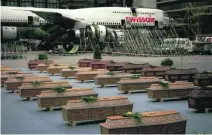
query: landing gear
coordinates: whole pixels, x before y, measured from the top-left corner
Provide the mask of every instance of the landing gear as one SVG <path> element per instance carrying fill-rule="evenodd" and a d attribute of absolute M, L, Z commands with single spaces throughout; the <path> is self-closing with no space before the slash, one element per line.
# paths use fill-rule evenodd
<path fill-rule="evenodd" d="M 71 51 L 74 45 L 72 44 L 63 44 L 63 47 L 65 50 L 67 52 Z"/>

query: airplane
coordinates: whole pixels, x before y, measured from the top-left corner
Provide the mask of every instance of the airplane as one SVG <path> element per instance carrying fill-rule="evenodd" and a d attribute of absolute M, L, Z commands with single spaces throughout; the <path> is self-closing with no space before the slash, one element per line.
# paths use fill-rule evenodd
<path fill-rule="evenodd" d="M 17 7 L 1 6 L 1 26 L 2 36 L 2 40 L 17 40 L 18 36 L 18 33 L 23 33 L 21 34 L 27 33 L 29 29 L 36 28 L 38 28 L 43 25 L 47 23 L 47 21 L 33 13 L 29 11 L 13 10 L 11 9 L 22 9 L 22 7 Z"/>
<path fill-rule="evenodd" d="M 136 27 L 155 27 L 161 29 L 166 25 L 169 19 L 164 11 L 158 9 L 140 8 L 118 7 L 99 7 L 93 8 L 71 9 L 50 9 L 42 8 L 24 7 L 19 8 L 11 8 L 12 10 L 17 11 L 23 11 L 27 12 L 23 15 L 29 16 L 27 14 L 30 12 L 42 18 L 48 22 L 61 27 L 58 29 L 62 28 L 70 30 L 68 38 L 68 42 L 73 41 L 77 38 L 81 38 L 83 34 L 84 29 L 90 28 L 92 38 L 98 38 L 98 42 L 103 42 L 107 34 L 108 29 L 115 29 L 119 28 L 128 23 L 132 24 Z"/>

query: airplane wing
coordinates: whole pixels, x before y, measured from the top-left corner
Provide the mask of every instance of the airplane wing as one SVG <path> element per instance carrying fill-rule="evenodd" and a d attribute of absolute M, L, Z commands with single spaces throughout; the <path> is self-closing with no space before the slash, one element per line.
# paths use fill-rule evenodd
<path fill-rule="evenodd" d="M 89 25 L 93 25 L 88 22 L 84 21 L 83 21 L 71 16 L 70 14 L 66 13 L 62 13 L 52 10 L 45 9 L 35 8 L 31 8 L 29 9 L 12 9 L 15 10 L 30 11 L 35 14 L 39 16 L 49 22 L 55 24 L 69 27 L 70 29 L 70 26 L 74 26 L 75 21 L 76 22 L 80 22 L 85 23 Z"/>

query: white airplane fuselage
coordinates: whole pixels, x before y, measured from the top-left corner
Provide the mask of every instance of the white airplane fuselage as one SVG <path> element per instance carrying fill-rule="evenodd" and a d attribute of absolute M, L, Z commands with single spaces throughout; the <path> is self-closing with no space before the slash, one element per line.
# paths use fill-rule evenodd
<path fill-rule="evenodd" d="M 152 9 L 140 8 L 136 9 L 136 14 L 133 15 L 133 14 L 130 8 L 116 7 L 104 7 L 102 8 L 94 8 L 84 9 L 80 9 L 69 11 L 71 13 L 64 12 L 64 14 L 67 14 L 78 19 L 79 20 L 83 21 L 88 22 L 91 24 L 100 25 L 104 25 L 108 27 L 113 26 L 120 26 L 121 24 L 121 20 L 126 20 L 131 22 L 131 24 L 135 24 L 135 26 L 154 26 L 156 21 L 159 23 L 157 24 L 162 24 L 164 19 L 163 12 L 164 11 L 156 9 Z M 79 28 L 81 23 L 74 23 L 76 24 L 75 28 Z"/>
<path fill-rule="evenodd" d="M 61 14 L 67 17 L 70 17 L 80 21 L 83 21 L 84 23 L 95 24 L 99 25 L 97 24 L 108 26 L 121 25 L 121 20 L 128 20 L 132 23 L 136 25 L 151 26 L 155 25 L 155 21 L 157 21 L 159 25 L 163 23 L 164 17 L 164 12 L 161 10 L 157 9 L 141 8 L 137 8 L 135 14 L 133 14 L 131 8 L 125 7 L 107 7 L 91 8 L 73 9 L 75 10 L 65 9 L 48 9 L 44 8 L 22 7 L 5 7 L 1 6 L 2 15 L 1 22 L 24 22 L 22 21 L 28 22 L 28 16 L 38 17 L 39 16 L 31 12 L 26 10 L 30 10 L 42 11 L 52 13 L 56 12 Z M 46 23 L 45 19 L 46 20 L 52 22 L 43 16 L 43 19 L 40 16 L 39 19 L 40 23 Z M 76 25 L 79 24 L 83 24 L 78 22 Z M 78 25 L 74 27 L 78 28 Z M 21 10 L 25 10 L 26 11 L 19 11 Z"/>
<path fill-rule="evenodd" d="M 2 26 L 13 26 L 24 27 L 28 27 L 29 25 L 29 17 L 37 18 L 39 20 L 36 20 L 37 23 L 35 24 L 30 25 L 33 26 L 37 26 L 35 27 L 42 25 L 46 23 L 46 19 L 45 21 L 44 19 L 29 11 L 13 10 L 14 9 L 22 9 L 25 7 L 15 7 L 1 6 L 1 22 Z"/>
<path fill-rule="evenodd" d="M 163 28 L 164 18 L 165 20 L 164 13 L 162 10 L 155 9 L 141 8 L 136 8 L 134 13 L 131 8 L 125 7 L 108 7 L 90 8 L 76 9 L 72 10 L 68 9 L 48 9 L 44 8 L 22 7 L 7 7 L 1 6 L 1 21 L 3 28 L 4 26 L 23 27 L 38 27 L 48 22 L 57 25 L 61 25 L 61 23 L 64 23 L 66 27 L 72 29 L 76 30 L 82 28 L 84 28 L 89 25 L 103 25 L 109 28 L 112 27 L 121 26 L 122 24 L 122 20 L 124 20 L 130 22 L 136 26 L 142 26 L 144 27 L 149 26 L 153 26 L 157 25 L 159 28 Z M 58 19 L 58 23 L 52 20 L 51 16 L 45 14 L 44 16 L 36 13 L 33 13 L 33 11 L 41 12 L 46 13 L 57 13 L 68 19 L 72 21 L 72 18 L 74 23 L 70 23 L 63 20 Z M 10 35 L 10 31 L 6 34 Z"/>

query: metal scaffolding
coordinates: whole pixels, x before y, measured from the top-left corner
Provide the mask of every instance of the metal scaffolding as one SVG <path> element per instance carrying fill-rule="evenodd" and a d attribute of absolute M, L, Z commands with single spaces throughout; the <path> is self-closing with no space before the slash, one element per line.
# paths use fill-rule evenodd
<path fill-rule="evenodd" d="M 185 15 L 183 18 L 176 18 L 173 22 L 173 24 L 176 29 L 179 33 L 183 31 L 185 36 L 186 34 L 188 38 L 192 40 L 197 39 L 199 39 L 199 37 L 205 37 L 209 36 L 209 38 L 212 34 L 212 8 L 206 6 L 204 3 L 200 2 L 186 2 L 188 3 L 184 3 L 184 9 L 186 10 Z M 206 32 L 202 31 L 206 26 L 210 29 L 209 32 Z M 205 24 L 203 18 L 207 18 L 208 23 Z M 208 24 L 210 26 L 207 26 Z"/>

